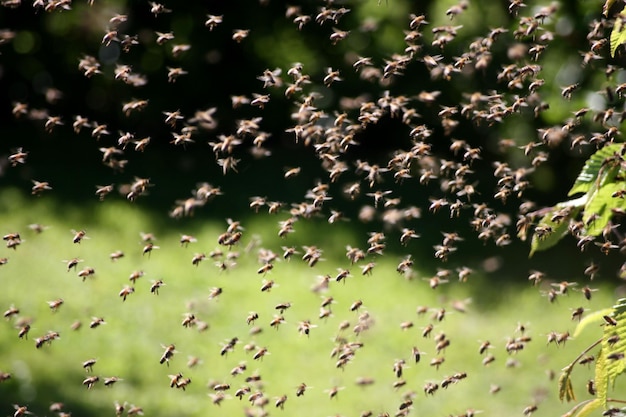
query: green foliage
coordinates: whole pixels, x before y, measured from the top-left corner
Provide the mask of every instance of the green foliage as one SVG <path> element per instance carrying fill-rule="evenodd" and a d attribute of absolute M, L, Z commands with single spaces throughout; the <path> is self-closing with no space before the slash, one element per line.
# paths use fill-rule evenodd
<path fill-rule="evenodd" d="M 626 26 L 623 22 L 623 18 L 626 17 L 626 6 L 619 14 L 616 19 L 613 29 L 610 36 L 610 49 L 611 55 L 613 58 L 618 47 L 626 42 Z M 608 9 L 605 4 L 605 14 Z"/>
<path fill-rule="evenodd" d="M 626 208 L 625 190 L 626 167 L 623 156 L 624 152 L 624 145 L 619 143 L 613 143 L 605 146 L 594 153 L 586 162 L 568 194 L 569 196 L 584 193 L 581 197 L 557 204 L 553 207 L 539 220 L 532 238 L 530 256 L 538 251 L 545 250 L 557 244 L 570 229 L 570 224 L 577 220 L 578 215 L 582 212 L 582 228 L 579 238 L 600 235 L 609 224 L 616 211 L 623 212 Z"/>
<path fill-rule="evenodd" d="M 563 370 L 558 383 L 560 401 L 571 401 L 575 400 L 571 379 L 572 370 L 585 354 L 600 345 L 596 360 L 594 381 L 596 398 L 590 402 L 585 401 L 577 406 L 576 417 L 585 417 L 601 406 L 606 410 L 610 402 L 622 400 L 611 399 L 608 394 L 610 389 L 614 388 L 617 377 L 626 371 L 626 299 L 622 298 L 618 300 L 617 304 L 610 309 L 604 309 L 591 314 L 581 322 L 576 330 L 575 335 L 580 334 L 581 330 L 602 317 L 604 322 L 602 338 L 589 347 Z"/>

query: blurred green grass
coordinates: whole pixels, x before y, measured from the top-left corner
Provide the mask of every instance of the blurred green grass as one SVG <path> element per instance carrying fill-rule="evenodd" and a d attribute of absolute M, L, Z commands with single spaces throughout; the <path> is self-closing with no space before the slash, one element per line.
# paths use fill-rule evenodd
<path fill-rule="evenodd" d="M 412 415 L 459 415 L 467 409 L 484 410 L 486 415 L 521 415 L 526 406 L 538 404 L 537 415 L 561 415 L 572 406 L 558 402 L 556 375 L 602 332 L 593 326 L 576 340 L 570 340 L 563 346 L 547 345 L 548 332 L 573 332 L 577 323 L 571 320 L 572 308 L 595 310 L 611 305 L 615 298 L 608 287 L 600 287 L 589 302 L 576 290 L 550 304 L 540 288 L 489 281 L 477 271 L 465 284 L 454 280 L 433 290 L 429 286 L 429 273 L 420 269 L 420 253 L 413 254 L 415 275 L 411 280 L 395 272 L 399 259 L 392 255 L 367 258 L 353 267 L 344 255 L 346 244 L 357 245 L 359 240 L 345 227 L 301 223 L 286 239 L 277 238 L 277 217 L 259 215 L 245 222 L 241 242 L 231 250 L 241 253 L 234 267 L 222 272 L 209 257 L 196 267 L 190 262 L 195 253 L 218 250 L 217 237 L 226 230 L 227 222 L 188 222 L 172 228 L 169 219 L 149 217 L 133 204 L 117 201 L 76 207 L 7 190 L 0 197 L 3 234 L 19 232 L 24 242 L 15 250 L 1 248 L 0 255 L 9 259 L 0 269 L 0 307 L 6 310 L 12 305 L 20 309 L 19 316 L 33 319 L 28 341 L 17 338 L 16 317 L 0 323 L 0 370 L 14 375 L 0 385 L 0 413 L 14 413 L 13 404 L 27 405 L 36 415 L 45 415 L 50 402 L 61 401 L 73 415 L 93 414 L 114 415 L 114 401 L 141 406 L 147 416 L 226 414 L 236 415 L 253 406 L 233 395 L 243 385 L 258 387 L 243 380 L 254 372 L 262 376 L 260 387 L 270 401 L 266 408 L 271 415 L 354 416 L 366 410 L 395 415 L 405 393 L 414 391 Z M 257 252 L 263 247 L 281 255 L 283 246 L 314 245 L 323 249 L 323 261 L 311 269 L 297 254 L 289 261 L 279 260 L 266 275 L 258 274 Z M 364 345 L 342 371 L 330 353 L 338 336 Z M 506 339 L 520 336 L 516 329 L 521 322 L 532 339 L 521 352 L 509 355 L 505 350 Z M 468 377 L 430 396 L 422 392 L 426 382 L 439 382 L 457 372 L 466 372 Z M 578 398 L 586 399 L 585 382 L 592 377 L 592 368 L 577 365 L 573 378 Z M 211 403 L 209 382 L 229 383 L 231 387 L 219 408 Z M 68 271 L 64 262 L 75 257 L 83 260 L 77 268 L 94 267 L 96 274 L 83 282 L 74 270 Z M 118 295 L 133 271 L 145 271 L 124 303 Z M 185 391 L 170 388 L 168 375 L 180 372 L 193 380 Z M 276 313 L 275 304 L 289 302 L 293 305 L 284 312 L 285 322 L 277 330 L 268 325 Z M 143 256 L 140 232 L 154 232 L 158 248 Z M 478 345 L 489 339 L 496 361 L 483 367 Z M 359 336 L 352 332 L 360 314 L 367 311 L 374 324 Z M 404 386 L 394 390 L 394 361 L 405 359 Z M 181 326 L 186 312 L 209 324 L 206 331 Z M 61 338 L 36 350 L 34 339 L 51 330 L 59 332 Z M 332 317 L 319 319 L 321 296 L 333 296 Z M 252 310 L 258 313 L 262 332 L 252 336 L 245 319 Z M 325 273 L 333 277 L 326 293 L 315 293 L 311 289 Z M 270 352 L 260 361 L 242 348 L 250 342 Z M 158 363 L 167 344 L 175 344 L 177 352 L 168 365 Z M 437 355 L 433 338 L 444 332 L 451 345 Z M 234 337 L 240 339 L 233 352 L 220 356 L 223 344 Z M 334 281 L 339 268 L 349 268 L 352 274 L 342 284 Z M 298 324 L 307 319 L 314 325 L 308 337 L 298 332 Z M 359 265 L 374 261 L 376 265 L 371 276 L 361 276 Z M 80 383 L 90 375 L 98 375 L 101 381 L 89 390 Z M 74 245 L 71 229 L 85 230 L 88 238 Z M 184 248 L 179 242 L 181 234 L 194 235 L 198 241 Z M 245 360 L 247 367 L 245 374 L 231 377 L 230 370 Z M 158 295 L 150 293 L 151 279 L 165 282 Z M 425 352 L 418 364 L 410 358 L 413 345 Z M 53 313 L 46 302 L 61 297 L 65 303 Z M 271 293 L 259 291 L 264 279 L 276 281 Z M 111 387 L 104 387 L 103 379 L 114 375 L 123 380 Z M 80 364 L 90 358 L 98 359 L 90 374 Z M 48 226 L 40 235 L 27 228 L 33 222 Z M 296 398 L 295 389 L 302 382 L 313 388 Z M 274 407 L 276 398 L 288 395 L 284 411 Z M 437 369 L 428 362 L 440 354 L 446 361 Z M 103 317 L 106 324 L 89 329 L 92 317 Z M 435 325 L 430 338 L 422 338 L 422 329 L 429 324 Z M 219 286 L 224 293 L 210 301 L 209 291 Z M 373 385 L 357 386 L 356 380 L 364 377 L 373 379 Z M 192 369 L 185 364 L 192 355 L 202 361 Z M 125 257 L 113 262 L 108 255 L 119 249 Z M 364 303 L 358 312 L 348 310 L 357 298 Z M 444 307 L 446 316 L 440 323 L 432 315 Z M 345 387 L 330 400 L 328 390 L 334 386 Z M 415 312 L 419 305 L 430 308 L 423 316 Z M 69 328 L 78 319 L 83 326 L 75 332 Z M 347 330 L 337 330 L 343 320 L 351 322 Z M 498 394 L 489 394 L 492 384 L 502 387 Z M 454 309 L 460 302 L 468 308 L 465 313 Z M 413 327 L 401 330 L 402 322 L 413 322 Z"/>

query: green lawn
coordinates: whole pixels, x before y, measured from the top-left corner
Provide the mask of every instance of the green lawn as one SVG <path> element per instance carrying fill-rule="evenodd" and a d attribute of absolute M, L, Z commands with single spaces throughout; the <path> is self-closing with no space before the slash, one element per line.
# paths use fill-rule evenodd
<path fill-rule="evenodd" d="M 48 404 L 59 401 L 74 415 L 114 415 L 114 401 L 141 406 L 146 416 L 188 416 L 261 414 L 260 408 L 234 395 L 245 384 L 270 400 L 264 409 L 272 415 L 329 416 L 357 416 L 367 410 L 395 415 L 405 398 L 412 397 L 411 415 L 436 416 L 460 415 L 468 409 L 483 410 L 485 416 L 521 415 L 526 407 L 537 404 L 537 415 L 562 415 L 572 406 L 558 402 L 556 374 L 602 333 L 594 324 L 579 338 L 559 346 L 547 343 L 549 332 L 573 332 L 572 309 L 582 306 L 591 311 L 612 305 L 615 298 L 610 289 L 601 287 L 588 302 L 575 287 L 552 303 L 541 293 L 551 287 L 532 287 L 526 282 L 527 270 L 519 271 L 520 287 L 487 282 L 478 271 L 462 284 L 452 275 L 450 282 L 432 290 L 428 281 L 433 271 L 420 271 L 420 256 L 415 253 L 414 278 L 409 280 L 395 271 L 402 257 L 391 254 L 367 258 L 354 266 L 344 257 L 346 241 L 355 246 L 359 240 L 345 229 L 320 225 L 297 225 L 298 232 L 279 240 L 277 222 L 285 217 L 254 217 L 245 223 L 241 241 L 229 251 L 240 253 L 233 266 L 222 272 L 215 263 L 224 261 L 229 248 L 217 244 L 218 236 L 226 230 L 227 222 L 188 222 L 177 228 L 168 227 L 165 220 L 145 217 L 136 205 L 114 201 L 91 207 L 70 207 L 48 200 L 5 191 L 1 197 L 2 234 L 19 233 L 23 242 L 16 249 L 2 248 L 0 256 L 9 259 L 0 269 L 0 308 L 18 307 L 21 312 L 0 324 L 0 370 L 13 374 L 10 380 L 0 383 L 0 413 L 14 414 L 13 404 L 26 405 L 36 415 L 49 415 Z M 345 343 L 361 343 L 342 370 L 331 353 L 340 338 Z M 594 367 L 576 366 L 573 378 L 578 399 L 590 398 L 585 387 Z M 271 271 L 260 275 L 257 255 L 261 249 L 271 250 L 279 256 Z M 312 268 L 300 259 L 305 244 L 323 248 L 322 261 Z M 441 382 L 459 372 L 468 376 L 426 396 L 424 385 Z M 531 337 L 520 352 L 508 354 L 505 349 L 508 338 Z M 180 373 L 192 380 L 185 390 L 170 388 L 168 375 Z M 144 255 L 141 232 L 154 232 L 158 249 Z M 129 282 L 131 272 L 144 271 L 125 302 L 118 294 Z M 215 383 L 230 384 L 220 407 L 211 403 Z M 278 329 L 270 327 L 278 303 L 291 302 Z M 485 367 L 478 347 L 488 339 L 495 361 Z M 402 378 L 407 384 L 395 389 L 394 362 L 406 360 Z M 28 340 L 18 338 L 17 319 L 32 319 Z M 181 325 L 188 312 L 209 326 L 206 330 Z M 37 349 L 34 340 L 52 330 L 61 337 Z M 328 290 L 316 293 L 311 289 L 325 273 L 332 275 Z M 331 317 L 319 319 L 321 300 L 332 295 Z M 252 311 L 258 313 L 259 334 L 251 335 L 246 319 Z M 158 363 L 168 344 L 175 344 L 176 352 L 167 365 Z M 287 261 L 282 260 L 282 246 L 295 245 L 300 254 Z M 231 353 L 220 355 L 223 345 L 236 336 L 239 340 Z M 369 328 L 357 335 L 354 328 L 367 312 Z M 450 345 L 437 354 L 436 339 L 444 334 Z M 80 382 L 94 374 L 101 379 L 89 390 Z M 75 245 L 71 230 L 85 230 L 87 238 Z M 349 268 L 351 273 L 342 283 L 334 280 L 340 268 Z M 76 272 L 91 266 L 96 273 L 83 281 Z M 362 276 L 360 266 L 375 261 L 371 276 Z M 182 233 L 198 239 L 184 248 L 179 242 Z M 83 360 L 98 359 L 90 374 L 82 368 Z M 191 265 L 194 254 L 204 252 L 208 257 L 197 266 Z M 65 302 L 53 313 L 46 302 L 61 298 Z M 161 279 L 165 282 L 157 295 L 150 292 L 152 282 Z M 241 363 L 247 364 L 243 375 L 230 376 L 231 370 Z M 309 336 L 297 331 L 303 320 L 311 323 Z M 39 235 L 28 228 L 34 222 L 48 227 Z M 413 346 L 424 352 L 418 364 L 411 358 Z M 76 270 L 68 270 L 64 261 L 81 258 Z M 265 279 L 276 282 L 270 292 L 260 291 Z M 296 387 L 304 382 L 311 388 L 297 398 Z M 287 394 L 284 410 L 274 407 L 276 399 Z M 107 388 L 103 379 L 114 376 L 123 379 Z M 90 329 L 93 317 L 102 317 L 106 323 Z M 428 364 L 439 355 L 446 360 L 437 368 Z M 267 348 L 267 354 L 257 361 L 252 358 L 260 348 Z M 125 256 L 113 262 L 108 256 L 119 249 Z M 225 256 L 209 259 L 209 252 L 220 248 Z M 209 299 L 212 287 L 223 289 L 218 297 Z M 252 374 L 261 375 L 261 382 L 244 382 Z M 192 356 L 201 361 L 191 369 L 186 364 Z M 434 325 L 430 337 L 421 336 L 427 325 Z M 363 301 L 359 310 L 349 311 L 355 300 Z M 330 388 L 341 387 L 335 398 L 329 398 Z M 447 312 L 441 322 L 434 316 L 443 309 Z M 83 325 L 77 331 L 70 328 L 77 320 Z M 243 346 L 253 343 L 256 347 L 247 353 Z M 416 314 L 420 306 L 429 308 L 424 314 Z M 343 321 L 350 322 L 346 329 L 338 330 Z M 371 379 L 372 384 L 360 385 L 356 382 Z M 517 329 L 521 323 L 526 329 L 523 334 Z M 496 384 L 501 391 L 489 394 Z"/>

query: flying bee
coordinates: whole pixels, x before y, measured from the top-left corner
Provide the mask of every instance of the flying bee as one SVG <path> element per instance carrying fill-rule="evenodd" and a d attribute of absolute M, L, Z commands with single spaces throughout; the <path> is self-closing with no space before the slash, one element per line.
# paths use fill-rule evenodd
<path fill-rule="evenodd" d="M 422 336 L 425 338 L 429 337 L 434 327 L 432 324 L 429 324 L 423 328 L 422 331 Z"/>
<path fill-rule="evenodd" d="M 23 338 L 27 339 L 28 338 L 28 334 L 30 330 L 31 327 L 29 323 L 24 323 L 19 329 L 18 336 L 21 340 Z M 1 383 L 1 378 L 0 381 Z"/>
<path fill-rule="evenodd" d="M 254 323 L 259 317 L 258 313 L 254 312 L 250 312 L 246 319 L 246 323 L 249 325 Z"/>
<path fill-rule="evenodd" d="M 192 261 L 192 265 L 196 266 L 197 267 L 206 257 L 207 256 L 203 253 L 197 253 L 193 256 Z"/>
<path fill-rule="evenodd" d="M 18 314 L 19 314 L 20 310 L 12 305 L 12 306 L 3 313 L 3 317 L 9 319 L 14 316 Z"/>
<path fill-rule="evenodd" d="M 261 289 L 262 292 L 270 292 L 274 285 L 275 284 L 273 280 L 264 280 Z"/>
<path fill-rule="evenodd" d="M 168 367 L 169 365 L 169 361 L 177 351 L 175 349 L 175 344 L 171 344 L 166 346 L 161 346 L 165 349 L 159 361 L 160 364 L 167 363 Z"/>
<path fill-rule="evenodd" d="M 155 249 L 159 249 L 160 247 L 155 245 L 151 242 L 149 242 L 143 247 L 142 252 L 143 255 L 147 254 L 150 256 L 152 251 Z"/>
<path fill-rule="evenodd" d="M 411 350 L 411 355 L 415 361 L 415 363 L 418 363 L 420 361 L 422 353 L 417 347 L 413 346 Z"/>
<path fill-rule="evenodd" d="M 24 152 L 22 148 L 20 147 L 12 154 L 8 157 L 10 163 L 13 168 L 19 164 L 24 164 L 26 161 L 26 157 L 28 156 L 28 152 Z"/>
<path fill-rule="evenodd" d="M 595 357 L 592 355 L 588 355 L 583 357 L 577 362 L 582 365 L 593 363 L 595 361 Z"/>
<path fill-rule="evenodd" d="M 82 278 L 83 282 L 84 282 L 86 278 L 95 274 L 95 270 L 94 269 L 90 267 L 86 267 L 77 273 L 78 276 Z"/>
<path fill-rule="evenodd" d="M 256 360 L 262 360 L 263 357 L 269 353 L 267 348 L 263 347 L 264 348 L 261 348 L 254 354 L 253 359 Z"/>
<path fill-rule="evenodd" d="M 580 321 L 581 320 L 585 310 L 583 307 L 579 307 L 574 309 L 573 310 L 571 316 L 572 320 L 576 320 Z"/>
<path fill-rule="evenodd" d="M 85 372 L 91 372 L 93 371 L 92 367 L 94 366 L 97 361 L 96 359 L 91 359 L 87 360 L 82 363 L 82 367 L 87 371 Z"/>
<path fill-rule="evenodd" d="M 62 298 L 58 298 L 58 299 L 52 301 L 48 301 L 47 303 L 50 309 L 54 312 L 56 312 L 60 306 L 64 303 L 64 300 Z"/>
<path fill-rule="evenodd" d="M 209 299 L 214 299 L 221 295 L 223 291 L 221 287 L 213 287 L 210 291 L 209 295 Z"/>
<path fill-rule="evenodd" d="M 226 383 L 218 383 L 220 384 L 215 384 L 212 388 L 213 390 L 218 391 L 223 391 L 230 390 L 230 385 Z"/>
<path fill-rule="evenodd" d="M 362 271 L 362 275 L 371 275 L 372 271 L 376 264 L 373 262 L 369 262 L 368 264 L 361 266 Z"/>
<path fill-rule="evenodd" d="M 283 314 L 285 310 L 289 309 L 291 307 L 291 303 L 287 302 L 283 303 L 281 303 L 275 306 L 275 309 L 279 311 L 280 314 Z"/>
<path fill-rule="evenodd" d="M 479 348 L 479 354 L 482 355 L 491 347 L 491 343 L 489 341 L 486 341 L 482 342 Z"/>
<path fill-rule="evenodd" d="M 363 303 L 362 300 L 356 300 L 356 301 L 352 303 L 350 307 L 350 311 L 356 311 L 361 307 Z"/>
<path fill-rule="evenodd" d="M 240 364 L 233 368 L 230 372 L 231 376 L 234 376 L 242 374 L 247 368 L 247 366 L 245 362 L 241 362 Z"/>
<path fill-rule="evenodd" d="M 398 389 L 405 385 L 406 385 L 406 381 L 402 379 L 398 379 L 400 380 L 395 381 L 392 385 L 393 388 L 397 390 Z"/>
<path fill-rule="evenodd" d="M 89 327 L 93 329 L 94 328 L 96 328 L 103 324 L 106 324 L 105 320 L 101 317 L 92 317 L 92 321 L 90 323 Z"/>
<path fill-rule="evenodd" d="M 396 361 L 395 362 L 393 366 L 393 371 L 397 378 L 401 378 L 403 373 L 403 369 L 405 364 L 405 361 L 401 359 Z"/>
<path fill-rule="evenodd" d="M 114 376 L 112 377 L 110 377 L 104 378 L 104 385 L 109 387 L 114 385 L 117 382 L 122 380 L 123 379 Z"/>
<path fill-rule="evenodd" d="M 176 373 L 178 374 L 174 374 L 168 375 L 169 381 L 170 379 L 170 385 L 169 383 L 170 388 L 174 388 L 183 377 L 183 374 L 181 373 Z"/>
<path fill-rule="evenodd" d="M 86 236 L 86 232 L 83 230 L 79 230 L 81 231 L 72 231 L 72 232 L 74 235 L 73 239 L 73 243 L 80 243 L 83 239 L 87 239 L 90 238 Z"/>
<path fill-rule="evenodd" d="M 301 383 L 296 389 L 296 397 L 303 396 L 307 388 L 308 388 L 306 384 L 305 383 Z"/>
<path fill-rule="evenodd" d="M 485 357 L 482 361 L 482 363 L 485 367 L 486 366 L 491 363 L 495 360 L 495 356 L 491 354 L 490 354 L 486 356 Z"/>
<path fill-rule="evenodd" d="M 99 377 L 97 376 L 91 376 L 93 377 L 89 377 L 83 380 L 82 384 L 86 386 L 89 390 L 90 389 L 99 381 Z"/>
<path fill-rule="evenodd" d="M 137 270 L 139 271 L 135 271 L 130 274 L 129 279 L 133 284 L 134 285 L 137 279 L 138 279 L 144 275 L 144 272 L 141 270 Z"/>
<path fill-rule="evenodd" d="M 270 323 L 270 327 L 275 327 L 277 330 L 281 324 L 285 322 L 284 318 L 282 315 L 278 315 L 274 317 Z"/>
<path fill-rule="evenodd" d="M 268 271 L 272 270 L 274 266 L 271 262 L 266 262 L 262 267 L 257 270 L 257 274 L 261 274 L 265 275 Z"/>
<path fill-rule="evenodd" d="M 118 295 L 124 300 L 122 301 L 126 301 L 126 299 L 130 294 L 134 293 L 134 287 L 126 285 L 120 291 Z"/>

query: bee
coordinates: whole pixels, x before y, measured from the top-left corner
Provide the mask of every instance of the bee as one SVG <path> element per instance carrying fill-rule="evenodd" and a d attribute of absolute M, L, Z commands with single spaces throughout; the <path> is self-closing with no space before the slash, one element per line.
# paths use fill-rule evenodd
<path fill-rule="evenodd" d="M 223 19 L 223 15 L 213 15 L 209 14 L 207 15 L 207 19 L 205 22 L 205 26 L 209 28 L 210 32 L 211 31 L 220 24 L 222 23 Z"/>
<path fill-rule="evenodd" d="M 425 338 L 429 337 L 434 327 L 432 324 L 429 324 L 423 328 L 422 331 L 422 336 Z"/>
<path fill-rule="evenodd" d="M 293 256 L 293 255 L 298 253 L 295 249 L 294 247 L 290 247 L 282 246 L 283 254 L 283 259 L 288 260 Z"/>
<path fill-rule="evenodd" d="M 83 380 L 82 384 L 86 386 L 89 390 L 90 389 L 101 379 L 97 376 L 91 376 L 93 377 L 89 377 Z"/>
<path fill-rule="evenodd" d="M 112 377 L 110 377 L 104 378 L 104 385 L 107 386 L 112 386 L 117 382 L 122 380 L 123 379 L 114 376 Z"/>
<path fill-rule="evenodd" d="M 577 362 L 582 365 L 593 363 L 595 361 L 595 357 L 592 355 L 588 355 L 583 357 Z"/>
<path fill-rule="evenodd" d="M 122 301 L 126 301 L 126 299 L 130 294 L 134 293 L 134 287 L 126 285 L 120 291 L 118 295 L 124 300 Z"/>
<path fill-rule="evenodd" d="M 230 390 L 230 385 L 226 383 L 218 383 L 220 384 L 215 384 L 212 388 L 213 390 L 218 391 L 223 391 Z"/>
<path fill-rule="evenodd" d="M 155 249 L 159 249 L 159 246 L 154 245 L 152 242 L 148 242 L 143 248 L 142 253 L 143 255 L 148 254 L 150 257 L 151 252 Z"/>
<path fill-rule="evenodd" d="M 197 253 L 193 256 L 192 261 L 192 265 L 196 266 L 197 267 L 206 257 L 207 256 L 203 253 Z"/>
<path fill-rule="evenodd" d="M 82 367 L 87 371 L 85 372 L 91 372 L 93 371 L 93 367 L 97 361 L 96 359 L 90 359 L 88 360 L 87 360 L 82 363 Z"/>
<path fill-rule="evenodd" d="M 482 363 L 485 367 L 486 366 L 491 363 L 495 360 L 495 356 L 491 354 L 490 354 L 486 356 L 485 357 L 482 361 Z"/>
<path fill-rule="evenodd" d="M 613 317 L 606 315 L 604 315 L 603 318 L 608 325 L 613 326 L 617 326 L 617 319 L 616 321 Z"/>
<path fill-rule="evenodd" d="M 95 274 L 95 270 L 94 269 L 90 267 L 86 267 L 77 273 L 78 276 L 82 278 L 83 282 L 87 279 L 86 278 Z"/>
<path fill-rule="evenodd" d="M 240 364 L 233 368 L 230 372 L 231 376 L 234 376 L 242 374 L 245 370 L 246 372 L 247 367 L 245 362 L 241 362 Z"/>
<path fill-rule="evenodd" d="M 524 408 L 523 413 L 526 416 L 528 416 L 535 412 L 538 408 L 537 405 L 533 404 Z"/>
<path fill-rule="evenodd" d="M 277 315 L 279 316 L 275 316 L 270 323 L 270 326 L 275 328 L 278 329 L 281 324 L 285 322 L 284 317 L 281 315 Z"/>
<path fill-rule="evenodd" d="M 280 410 L 284 409 L 284 405 L 287 400 L 287 395 L 283 395 L 277 399 L 275 403 L 275 407 L 282 409 Z"/>
<path fill-rule="evenodd" d="M 93 329 L 98 327 L 102 324 L 106 324 L 105 320 L 101 317 L 92 317 L 92 321 L 90 323 L 89 327 Z"/>
<path fill-rule="evenodd" d="M 33 184 L 32 188 L 31 189 L 31 194 L 39 196 L 42 192 L 50 190 L 52 190 L 52 188 L 49 183 L 50 182 L 32 180 Z"/>
<path fill-rule="evenodd" d="M 3 317 L 8 319 L 18 314 L 19 314 L 20 310 L 12 305 L 12 306 L 3 313 Z"/>
<path fill-rule="evenodd" d="M 56 312 L 60 306 L 64 303 L 64 300 L 62 298 L 58 298 L 58 299 L 52 301 L 48 301 L 47 303 L 50 309 L 54 312 Z"/>
<path fill-rule="evenodd" d="M 209 295 L 209 299 L 214 299 L 221 295 L 223 291 L 221 287 L 213 287 L 210 291 Z"/>
<path fill-rule="evenodd" d="M 183 234 L 185 235 L 181 235 L 181 237 L 179 241 L 182 247 L 187 247 L 189 243 L 193 243 L 198 241 L 197 240 L 194 236 Z"/>
<path fill-rule="evenodd" d="M 285 310 L 289 309 L 291 307 L 291 303 L 287 302 L 283 303 L 281 303 L 275 306 L 275 310 L 279 310 L 280 314 L 283 314 Z"/>
<path fill-rule="evenodd" d="M 183 377 L 183 375 L 182 373 L 179 373 L 175 374 L 167 375 L 170 380 L 170 385 L 169 383 L 170 388 L 174 388 Z"/>
<path fill-rule="evenodd" d="M 250 312 L 246 319 L 246 323 L 249 325 L 254 323 L 258 318 L 258 313 L 254 312 Z"/>
<path fill-rule="evenodd" d="M 590 395 L 594 396 L 596 395 L 596 391 L 595 384 L 594 380 L 589 380 L 586 385 L 587 386 L 587 390 Z"/>
<path fill-rule="evenodd" d="M 239 389 L 235 392 L 235 396 L 239 398 L 240 401 L 243 397 L 243 396 L 251 392 L 251 388 L 247 386 L 243 386 L 243 387 Z"/>
<path fill-rule="evenodd" d="M 254 360 L 262 360 L 263 357 L 269 353 L 267 348 L 264 347 L 259 349 L 255 353 L 253 357 Z"/>
<path fill-rule="evenodd" d="M 18 333 L 18 337 L 21 339 L 23 338 L 27 339 L 28 338 L 28 334 L 30 330 L 31 327 L 29 323 L 27 322 L 22 325 L 21 326 Z M 1 382 L 1 378 L 0 380 Z"/>
<path fill-rule="evenodd" d="M 374 262 L 370 262 L 365 265 L 361 266 L 362 271 L 362 275 L 371 275 L 372 272 L 376 264 Z"/>
<path fill-rule="evenodd" d="M 579 307 L 572 310 L 571 319 L 574 320 L 581 320 L 585 310 L 583 307 Z"/>
<path fill-rule="evenodd" d="M 24 164 L 26 161 L 26 157 L 28 156 L 28 152 L 24 152 L 22 147 L 20 147 L 12 154 L 8 157 L 9 161 L 10 162 L 12 167 L 16 167 L 19 164 Z"/>
<path fill-rule="evenodd" d="M 261 287 L 261 291 L 264 292 L 270 292 L 274 285 L 275 284 L 273 280 L 265 280 L 264 279 L 263 284 Z"/>
<path fill-rule="evenodd" d="M 238 29 L 233 31 L 232 39 L 238 43 L 241 43 L 248 35 L 250 31 L 242 29 Z"/>
<path fill-rule="evenodd" d="M 561 88 L 561 95 L 568 100 L 570 100 L 574 91 L 578 89 L 580 85 L 577 83 Z"/>
<path fill-rule="evenodd" d="M 128 408 L 127 413 L 130 416 L 139 415 L 143 415 L 143 410 L 141 407 L 133 405 L 132 405 Z"/>
<path fill-rule="evenodd" d="M 176 384 L 176 388 L 183 389 L 183 391 L 185 390 L 187 386 L 191 383 L 191 378 L 181 378 Z"/>
<path fill-rule="evenodd" d="M 164 351 L 159 361 L 160 364 L 167 363 L 168 367 L 169 365 L 169 361 L 177 351 L 175 349 L 175 345 L 173 344 L 169 344 L 171 345 L 163 346 L 165 350 Z"/>
<path fill-rule="evenodd" d="M 309 320 L 304 320 L 306 321 L 301 321 L 298 325 L 298 329 L 299 333 L 304 334 L 308 336 L 311 328 L 317 327 L 316 325 L 312 325 Z"/>
<path fill-rule="evenodd" d="M 403 373 L 403 369 L 405 364 L 405 361 L 401 359 L 396 361 L 395 360 L 393 367 L 393 371 L 397 378 L 401 378 Z"/>
<path fill-rule="evenodd" d="M 482 342 L 479 348 L 479 354 L 482 355 L 491 347 L 491 343 L 488 341 L 484 341 L 486 342 Z"/>
<path fill-rule="evenodd" d="M 340 390 L 342 390 L 344 387 L 333 386 L 333 387 L 327 390 L 325 390 L 328 394 L 330 399 L 335 398 Z"/>
<path fill-rule="evenodd" d="M 73 239 L 73 243 L 79 243 L 84 239 L 88 239 L 84 230 L 79 230 L 81 231 L 72 231 L 72 232 L 74 235 Z"/>
<path fill-rule="evenodd" d="M 262 267 L 257 270 L 257 274 L 261 274 L 265 275 L 268 271 L 272 270 L 274 266 L 271 262 L 266 262 Z"/>
<path fill-rule="evenodd" d="M 308 388 L 306 384 L 305 383 L 301 383 L 301 384 L 297 386 L 296 391 L 296 396 L 298 397 L 303 396 L 307 388 Z"/>

